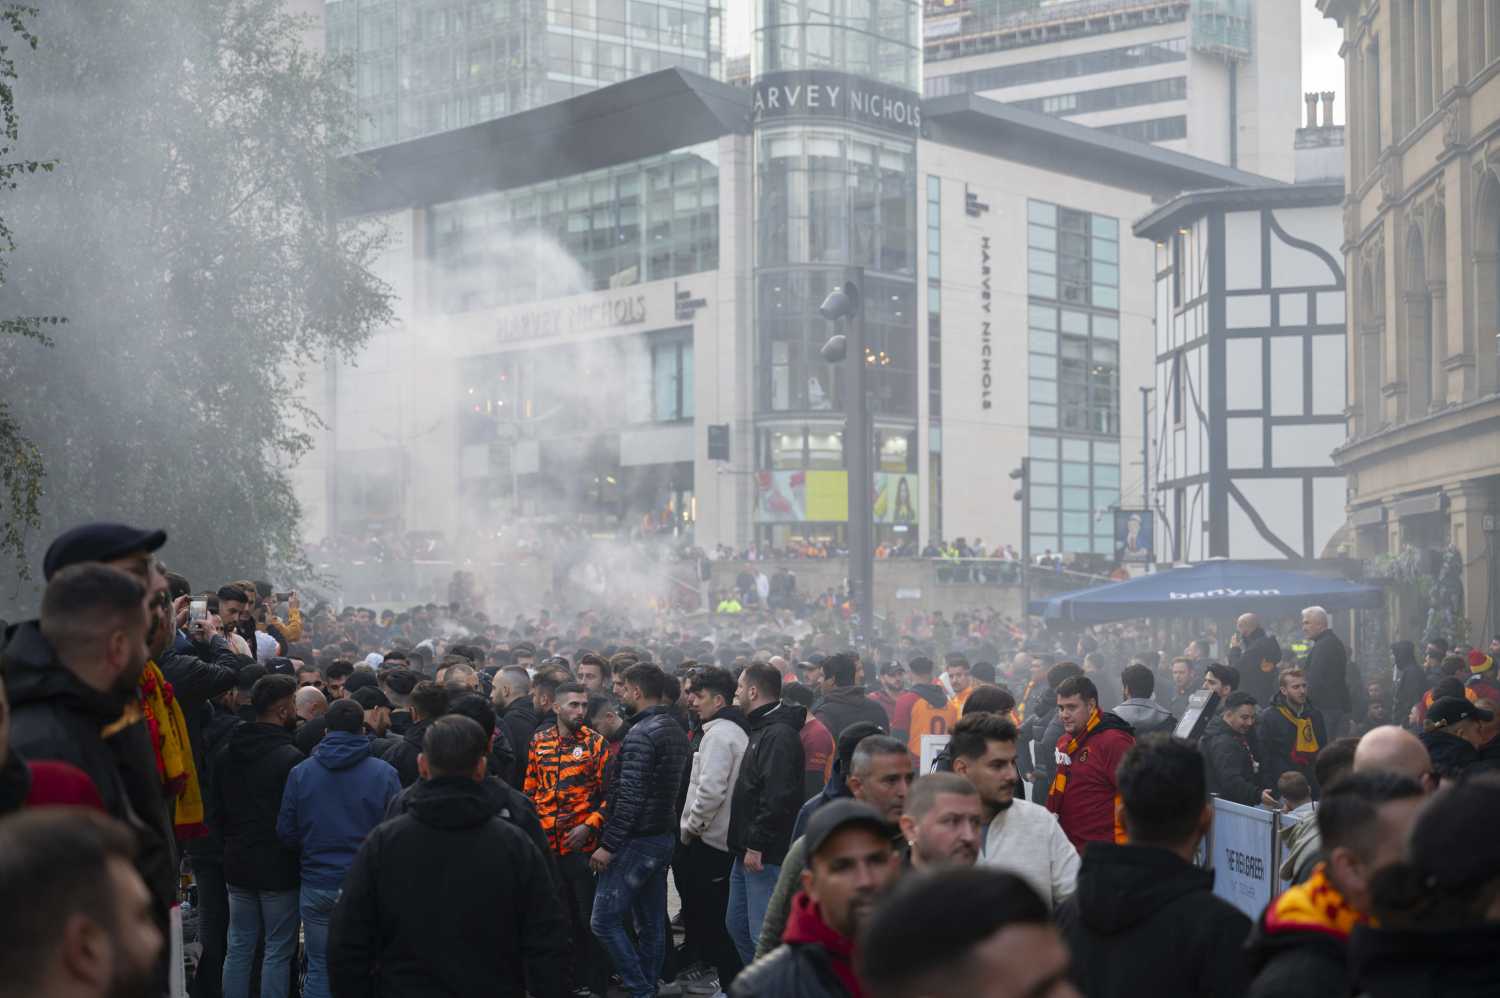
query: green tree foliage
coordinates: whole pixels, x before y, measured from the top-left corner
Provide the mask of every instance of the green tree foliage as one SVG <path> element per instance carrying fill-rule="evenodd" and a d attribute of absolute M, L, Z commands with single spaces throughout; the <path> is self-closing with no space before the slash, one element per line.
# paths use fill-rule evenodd
<path fill-rule="evenodd" d="M 297 569 L 300 513 L 290 470 L 312 445 L 319 421 L 303 400 L 330 356 L 350 357 L 392 316 L 390 289 L 370 272 L 382 233 L 367 225 L 335 223 L 349 165 L 338 155 L 352 145 L 357 122 L 340 68 L 300 44 L 308 24 L 285 13 L 283 0 L 117 0 L 105 17 L 90 4 L 46 4 L 32 26 L 42 46 L 17 58 L 16 106 L 25 122 L 20 151 L 58 164 L 52 178 L 3 209 L 18 243 L 6 292 L 20 314 L 64 314 L 69 320 L 52 348 L 0 341 L 0 366 L 19 429 L 38 445 L 47 472 L 39 525 L 28 539 L 31 565 L 56 531 L 88 519 L 116 519 L 168 529 L 167 562 L 200 585 Z"/>

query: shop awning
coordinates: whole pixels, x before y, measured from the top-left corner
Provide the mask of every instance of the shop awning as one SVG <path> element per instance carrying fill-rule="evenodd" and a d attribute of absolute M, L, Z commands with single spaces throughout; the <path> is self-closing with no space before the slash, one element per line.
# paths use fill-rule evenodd
<path fill-rule="evenodd" d="M 1138 618 L 1187 617 L 1225 617 L 1253 611 L 1267 616 L 1295 614 L 1313 604 L 1329 609 L 1376 609 L 1384 606 L 1383 590 L 1378 586 L 1275 567 L 1262 562 L 1212 560 L 1192 566 L 1155 572 L 1122 582 L 1110 583 L 1031 602 L 1031 612 L 1046 619 L 1082 623 L 1099 623 Z"/>

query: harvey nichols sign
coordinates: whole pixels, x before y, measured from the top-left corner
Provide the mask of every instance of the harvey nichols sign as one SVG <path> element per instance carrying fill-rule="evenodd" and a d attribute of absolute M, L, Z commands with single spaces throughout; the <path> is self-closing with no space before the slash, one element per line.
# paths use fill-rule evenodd
<path fill-rule="evenodd" d="M 753 112 L 756 123 L 779 118 L 803 117 L 832 118 L 914 136 L 921 130 L 921 100 L 919 94 L 843 73 L 828 71 L 787 71 L 766 74 L 755 81 L 753 88 Z"/>

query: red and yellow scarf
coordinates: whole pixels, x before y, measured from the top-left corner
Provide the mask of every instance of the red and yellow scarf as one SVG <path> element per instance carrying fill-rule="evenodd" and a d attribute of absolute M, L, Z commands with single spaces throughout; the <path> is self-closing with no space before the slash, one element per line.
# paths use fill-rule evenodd
<path fill-rule="evenodd" d="M 204 804 L 182 709 L 175 699 L 173 690 L 154 661 L 148 661 L 139 684 L 139 704 L 150 734 L 158 772 L 166 797 L 175 802 L 174 825 L 179 839 L 197 838 L 207 834 L 204 818 Z"/>
<path fill-rule="evenodd" d="M 1290 888 L 1277 897 L 1268 908 L 1265 915 L 1265 924 L 1268 934 L 1308 931 L 1322 932 L 1341 940 L 1347 940 L 1355 926 L 1360 924 L 1375 925 L 1374 920 L 1351 907 L 1327 877 L 1325 864 L 1320 863 L 1306 882 Z"/>
<path fill-rule="evenodd" d="M 1102 716 L 1096 707 L 1091 712 L 1083 734 L 1071 737 L 1064 752 L 1070 762 L 1066 765 L 1059 765 L 1052 784 L 1049 790 L 1049 807 L 1054 795 L 1060 797 L 1065 790 L 1067 779 L 1067 769 L 1071 767 L 1072 760 L 1079 747 L 1099 724 Z"/>
<path fill-rule="evenodd" d="M 1281 715 L 1295 727 L 1296 735 L 1291 761 L 1300 765 L 1310 764 L 1320 748 L 1312 721 L 1309 717 L 1297 717 L 1285 703 L 1278 703 L 1278 709 Z"/>

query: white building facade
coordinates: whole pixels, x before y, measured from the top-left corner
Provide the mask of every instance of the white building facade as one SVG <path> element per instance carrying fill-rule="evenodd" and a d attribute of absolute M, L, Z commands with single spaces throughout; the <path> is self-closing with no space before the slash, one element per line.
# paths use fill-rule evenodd
<path fill-rule="evenodd" d="M 1297 99 L 1300 83 L 1300 20 L 1297 0 L 1062 0 L 929 0 L 924 26 L 925 92 L 928 97 L 974 93 L 1270 177 L 1290 181 L 1293 175 L 1292 139 L 1298 124 Z"/>
<path fill-rule="evenodd" d="M 1309 122 L 1298 134 L 1299 184 L 1261 189 L 1186 193 L 1141 219 L 1133 229 L 1155 252 L 1155 377 L 1149 405 L 1150 508 L 1156 516 L 1156 559 L 1186 563 L 1212 557 L 1247 559 L 1311 559 L 1321 557 L 1344 521 L 1345 478 L 1331 456 L 1344 443 L 1347 278 L 1341 256 L 1343 183 L 1336 157 L 1342 147 L 1342 129 L 1331 125 L 1331 94 L 1325 104 L 1323 125 L 1316 120 L 1317 95 L 1309 95 Z"/>
<path fill-rule="evenodd" d="M 465 549 L 528 520 L 577 523 L 597 532 L 667 533 L 703 546 L 842 539 L 847 513 L 838 493 L 844 423 L 836 406 L 815 403 L 811 379 L 827 376 L 806 359 L 801 381 L 779 380 L 763 335 L 765 296 L 754 294 L 756 230 L 769 222 L 755 185 L 754 92 L 672 69 L 513 116 L 367 153 L 355 211 L 387 222 L 393 234 L 382 270 L 400 298 L 400 323 L 375 338 L 356 364 L 332 366 L 310 404 L 328 426 L 298 477 L 311 539 L 379 527 L 444 536 Z M 1158 261 L 1151 243 L 1130 237 L 1129 223 L 1182 190 L 1267 188 L 1265 178 L 968 94 L 924 102 L 915 142 L 916 235 L 911 297 L 887 293 L 885 354 L 914 367 L 911 417 L 875 420 L 886 502 L 875 502 L 876 535 L 884 541 L 955 539 L 1021 546 L 1021 517 L 1007 473 L 1025 456 L 1033 461 L 1031 547 L 1083 555 L 1108 554 L 1111 509 L 1141 495 L 1139 387 L 1153 382 L 1153 282 Z M 727 461 L 709 455 L 710 426 L 727 430 Z M 777 406 L 778 390 L 807 403 L 802 411 Z M 812 343 L 823 331 L 809 325 L 800 339 Z M 859 166 L 857 141 L 843 162 Z"/>

